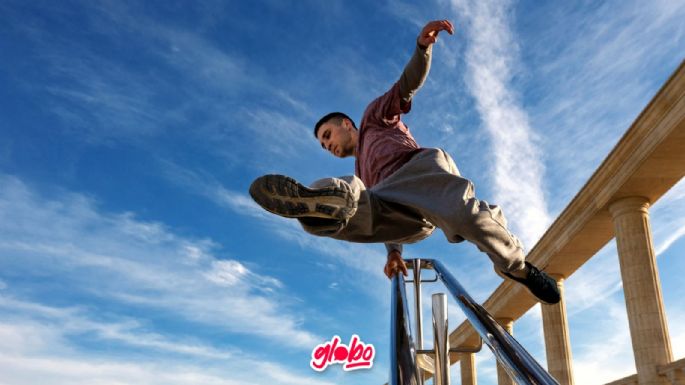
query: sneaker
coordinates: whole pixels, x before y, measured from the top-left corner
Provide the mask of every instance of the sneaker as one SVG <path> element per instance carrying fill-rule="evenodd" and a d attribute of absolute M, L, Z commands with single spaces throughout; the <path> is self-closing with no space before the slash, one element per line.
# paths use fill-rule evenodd
<path fill-rule="evenodd" d="M 304 217 L 316 217 L 344 221 L 353 216 L 357 208 L 357 203 L 348 185 L 344 183 L 339 186 L 332 186 L 321 188 L 308 188 L 289 177 L 281 175 L 266 175 L 256 179 L 251 185 L 249 191 L 253 199 L 262 207 L 269 212 L 285 217 L 293 218 Z"/>
<path fill-rule="evenodd" d="M 502 273 L 511 279 L 522 284 L 536 297 L 541 301 L 548 304 L 557 304 L 561 299 L 559 290 L 556 281 L 551 277 L 528 262 L 524 262 L 528 270 L 528 274 L 525 279 L 516 277 L 508 273 Z"/>

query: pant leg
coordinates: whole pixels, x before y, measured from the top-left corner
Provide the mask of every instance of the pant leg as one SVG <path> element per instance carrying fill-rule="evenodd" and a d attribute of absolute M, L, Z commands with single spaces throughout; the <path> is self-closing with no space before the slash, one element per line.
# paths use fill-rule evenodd
<path fill-rule="evenodd" d="M 525 255 L 520 241 L 508 231 L 506 221 L 500 207 L 476 199 L 473 183 L 460 176 L 457 168 L 452 159 L 441 149 L 424 149 L 401 168 L 373 188 L 374 193 L 378 199 L 388 202 L 393 202 L 416 210 L 426 219 L 441 229 L 450 242 L 470 241 L 489 256 L 497 269 L 507 272 L 523 268 Z"/>
<path fill-rule="evenodd" d="M 357 209 L 355 215 L 345 222 L 331 219 L 313 218 L 299 218 L 299 221 L 306 232 L 319 236 L 325 236 L 341 240 L 363 243 L 383 243 L 387 242 L 402 243 L 411 243 L 425 238 L 431 234 L 435 226 L 425 219 L 418 211 L 395 202 L 387 202 L 377 198 L 372 190 L 367 190 L 361 180 L 355 176 L 344 176 L 337 178 L 326 178 L 315 181 L 310 187 L 319 188 L 346 184 L 357 202 Z"/>

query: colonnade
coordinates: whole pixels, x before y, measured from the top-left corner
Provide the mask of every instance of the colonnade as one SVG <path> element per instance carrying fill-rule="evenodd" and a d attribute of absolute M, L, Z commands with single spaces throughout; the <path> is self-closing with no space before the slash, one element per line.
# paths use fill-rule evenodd
<path fill-rule="evenodd" d="M 643 197 L 625 197 L 612 202 L 608 208 L 613 222 L 632 344 L 637 372 L 636 376 L 631 376 L 620 383 L 636 383 L 640 385 L 656 385 L 681 384 L 682 375 L 677 370 L 669 371 L 669 376 L 661 369 L 671 363 L 673 358 L 663 302 L 661 287 L 651 233 L 649 217 L 649 200 Z M 574 385 L 572 358 L 569 329 L 564 291 L 565 276 L 551 272 L 562 294 L 561 301 L 553 305 L 542 304 L 542 318 L 548 371 L 563 385 Z M 475 360 L 474 354 L 463 354 L 461 360 L 462 385 L 476 385 Z M 502 367 L 497 364 L 498 385 L 514 385 L 513 381 Z M 497 322 L 512 335 L 514 321 L 509 318 L 498 318 Z"/>
<path fill-rule="evenodd" d="M 528 254 L 527 258 L 554 277 L 562 293 L 562 301 L 554 305 L 542 305 L 542 319 L 548 372 L 563 385 L 574 384 L 573 365 L 564 291 L 565 281 L 612 239 L 616 239 L 616 245 L 636 370 L 636 374 L 614 381 L 609 385 L 685 385 L 685 358 L 674 362 L 662 296 L 662 292 L 650 228 L 649 207 L 685 177 L 685 61 L 683 61 L 637 118 L 594 173 Z M 513 320 L 518 319 L 537 303 L 535 299 L 513 283 L 504 281 L 482 305 L 508 330 L 513 331 Z M 477 342 L 477 335 L 469 323 L 464 322 L 449 335 L 453 346 L 471 346 Z M 477 380 L 474 354 L 461 354 L 460 358 L 462 385 L 475 385 Z M 498 384 L 512 384 L 511 379 L 499 369 Z"/>

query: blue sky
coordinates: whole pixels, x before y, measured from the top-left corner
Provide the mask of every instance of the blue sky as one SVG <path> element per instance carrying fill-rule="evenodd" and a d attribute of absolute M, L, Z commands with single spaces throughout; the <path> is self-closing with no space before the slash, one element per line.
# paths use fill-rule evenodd
<path fill-rule="evenodd" d="M 349 2 L 345 1 L 63 2 L 6 0 L 0 3 L 0 334 L 0 383 L 5 384 L 147 384 L 380 384 L 388 380 L 389 284 L 383 274 L 384 246 L 349 244 L 307 236 L 294 222 L 266 214 L 251 202 L 246 190 L 253 179 L 265 173 L 285 173 L 307 183 L 321 177 L 351 174 L 353 159 L 338 160 L 323 152 L 311 134 L 312 126 L 324 113 L 339 109 L 358 119 L 366 105 L 394 83 L 412 52 L 419 29 L 428 20 L 448 18 L 456 25 L 455 36 L 442 35 L 435 47 L 432 70 L 405 120 L 422 147 L 444 147 L 455 159 L 463 175 L 475 181 L 479 198 L 502 205 L 512 228 L 530 248 L 572 198 L 685 56 L 685 5 L 682 1 L 532 2 L 441 0 L 412 3 L 403 1 Z M 576 383 L 601 384 L 635 372 L 613 241 L 566 282 Z M 685 185 L 681 182 L 651 209 L 652 224 L 675 358 L 685 357 L 685 313 L 680 273 L 685 267 Z M 449 245 L 438 231 L 426 241 L 405 248 L 405 257 L 441 258 L 476 299 L 482 301 L 502 282 L 472 244 Z M 309 369 L 310 349 L 338 334 L 346 341 L 353 333 L 377 347 L 374 369 L 347 373 L 337 365 L 320 374 Z M 514 325 L 514 334 L 544 364 L 540 309 L 535 307 Z M 492 354 L 478 354 L 479 384 L 496 384 Z M 450 325 L 458 325 L 464 319 L 451 302 Z"/>

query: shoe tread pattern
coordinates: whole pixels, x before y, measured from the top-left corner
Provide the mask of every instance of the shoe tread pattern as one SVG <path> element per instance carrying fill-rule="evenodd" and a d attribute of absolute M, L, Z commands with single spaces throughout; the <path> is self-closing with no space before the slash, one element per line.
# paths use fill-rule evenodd
<path fill-rule="evenodd" d="M 343 220 L 349 218 L 356 210 L 356 202 L 350 192 L 346 189 L 333 186 L 315 189 L 308 188 L 289 177 L 281 175 L 266 175 L 256 179 L 250 187 L 250 194 L 255 201 L 266 210 L 285 217 L 303 217 L 308 216 L 328 218 Z"/>

